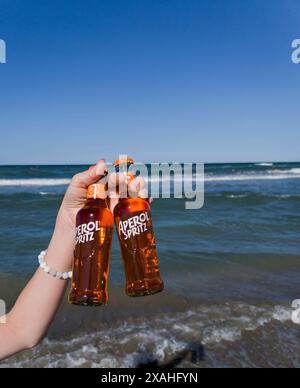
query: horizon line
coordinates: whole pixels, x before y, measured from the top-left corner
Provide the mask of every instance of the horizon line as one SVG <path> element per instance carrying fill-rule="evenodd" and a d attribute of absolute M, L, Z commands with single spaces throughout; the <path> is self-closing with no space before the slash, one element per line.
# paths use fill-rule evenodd
<path fill-rule="evenodd" d="M 214 165 L 223 164 L 255 164 L 270 163 L 274 164 L 285 163 L 300 163 L 300 160 L 289 161 L 285 160 L 276 161 L 272 161 L 268 160 L 270 161 L 255 161 L 233 162 L 174 162 L 168 161 L 170 162 L 143 162 L 144 164 L 161 163 L 178 163 L 182 164 L 187 163 L 185 164 L 194 163 L 202 163 L 205 165 L 209 165 L 216 164 Z M 88 166 L 96 164 L 94 163 L 84 163 L 80 162 L 82 163 L 32 163 L 18 164 L 16 163 L 0 164 L 0 167 L 20 167 L 20 166 L 24 167 L 29 166 L 27 167 L 36 166 Z M 142 162 L 138 162 L 136 163 L 140 163 Z M 111 162 L 106 162 L 109 163 Z"/>

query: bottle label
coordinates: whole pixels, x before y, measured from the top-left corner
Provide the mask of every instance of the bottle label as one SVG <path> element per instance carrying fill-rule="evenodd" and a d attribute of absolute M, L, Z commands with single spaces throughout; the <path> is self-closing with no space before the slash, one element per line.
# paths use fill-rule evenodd
<path fill-rule="evenodd" d="M 95 233 L 100 231 L 101 230 L 99 221 L 94 221 L 84 224 L 82 224 L 76 227 L 76 245 L 80 244 L 84 244 L 95 240 Z"/>
<path fill-rule="evenodd" d="M 119 235 L 123 237 L 123 240 L 127 240 L 138 235 L 140 235 L 144 233 L 148 230 L 149 214 L 148 212 L 143 212 L 128 219 L 123 221 L 121 220 L 119 224 Z"/>

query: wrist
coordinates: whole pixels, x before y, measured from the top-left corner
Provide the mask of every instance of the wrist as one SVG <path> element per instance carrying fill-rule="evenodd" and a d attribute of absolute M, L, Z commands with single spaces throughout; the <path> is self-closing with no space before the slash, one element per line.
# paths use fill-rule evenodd
<path fill-rule="evenodd" d="M 75 228 L 67 222 L 64 222 L 64 218 L 60 218 L 60 216 L 58 216 L 54 232 L 47 250 L 46 261 L 50 266 L 58 271 L 65 272 L 70 271 L 72 267 L 74 255 L 75 237 Z"/>
<path fill-rule="evenodd" d="M 55 230 L 56 231 L 57 230 L 62 231 L 66 233 L 74 233 L 75 227 L 75 218 L 77 217 L 72 217 L 69 210 L 65 207 L 64 203 L 63 203 L 60 208 L 56 219 Z"/>

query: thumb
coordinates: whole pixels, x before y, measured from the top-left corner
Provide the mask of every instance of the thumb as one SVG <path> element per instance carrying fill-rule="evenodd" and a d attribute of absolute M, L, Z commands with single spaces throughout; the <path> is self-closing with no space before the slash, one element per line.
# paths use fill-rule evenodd
<path fill-rule="evenodd" d="M 104 176 L 107 170 L 107 166 L 106 165 L 105 160 L 101 159 L 97 164 L 97 165 L 91 167 L 87 170 L 81 173 L 76 174 L 73 178 L 71 184 L 73 186 L 80 188 L 86 188 L 91 185 L 98 182 L 100 178 Z"/>

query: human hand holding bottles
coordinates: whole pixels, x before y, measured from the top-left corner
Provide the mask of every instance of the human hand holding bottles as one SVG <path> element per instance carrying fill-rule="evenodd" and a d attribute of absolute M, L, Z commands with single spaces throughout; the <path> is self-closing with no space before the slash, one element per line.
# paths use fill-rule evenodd
<path fill-rule="evenodd" d="M 10 356 L 20 351 L 36 346 L 45 334 L 57 310 L 64 295 L 68 283 L 53 276 L 46 275 L 43 270 L 39 268 L 18 298 L 13 308 L 6 316 L 6 323 L 0 325 L 0 360 Z M 90 184 L 96 183 L 100 178 L 106 166 L 104 161 L 100 161 L 97 165 L 89 170 L 77 175 L 72 179 L 72 183 L 68 189 L 61 207 L 59 211 L 55 228 L 46 256 L 46 260 L 49 265 L 59 271 L 70 271 L 73 259 L 75 231 L 75 221 L 77 212 L 83 205 L 85 201 L 87 188 Z"/>
<path fill-rule="evenodd" d="M 72 287 L 69 296 L 69 301 L 71 304 L 84 306 L 99 306 L 108 302 L 108 283 L 110 264 L 110 260 L 114 222 L 113 211 L 118 202 L 123 191 L 127 190 L 127 175 L 119 173 L 114 173 L 108 176 L 106 167 L 104 161 L 100 161 L 98 165 L 89 169 L 89 171 L 74 178 L 67 193 L 62 209 L 67 209 L 69 216 L 73 217 L 73 213 L 80 207 L 76 217 L 76 233 L 72 280 Z M 136 197 L 140 194 L 145 185 L 143 180 L 132 177 L 131 184 L 131 192 L 132 196 Z M 96 183 L 92 182 L 95 177 L 95 172 L 99 180 L 99 173 L 104 177 Z M 78 194 L 75 197 L 76 201 L 73 200 L 74 192 Z M 79 196 L 80 200 L 77 202 Z"/>
<path fill-rule="evenodd" d="M 13 308 L 6 316 L 6 324 L 0 325 L 0 360 L 10 356 L 20 351 L 36 346 L 44 336 L 58 308 L 65 293 L 68 282 L 64 281 L 52 276 L 46 275 L 43 270 L 39 268 L 22 292 L 16 302 Z M 103 159 L 95 166 L 93 166 L 88 170 L 76 175 L 73 179 L 66 193 L 58 214 L 54 232 L 49 246 L 47 251 L 46 260 L 49 265 L 59 271 L 70 271 L 73 260 L 76 218 L 78 211 L 85 205 L 88 188 L 91 185 L 97 183 L 106 170 L 106 166 Z M 110 209 L 112 212 L 119 201 L 118 197 L 111 199 Z M 123 177 L 119 174 L 112 174 L 109 179 L 122 181 Z M 137 184 L 136 192 L 142 187 Z"/>
<path fill-rule="evenodd" d="M 72 231 L 74 232 L 76 221 L 76 217 L 78 212 L 85 204 L 87 195 L 87 191 L 89 186 L 96 183 L 106 174 L 107 170 L 107 166 L 104 159 L 101 159 L 96 165 L 92 166 L 87 170 L 83 172 L 77 174 L 73 177 L 66 193 L 58 215 L 57 222 L 63 224 L 67 227 L 69 226 Z"/>
<path fill-rule="evenodd" d="M 59 279 L 45 274 L 43 270 L 39 268 L 20 295 L 11 311 L 6 315 L 6 324 L 0 324 L 0 360 L 10 356 L 25 349 L 31 348 L 37 345 L 43 337 L 47 330 L 58 308 L 65 293 L 68 282 Z M 73 260 L 76 216 L 78 212 L 85 204 L 88 186 L 98 182 L 106 169 L 105 161 L 101 160 L 97 165 L 92 167 L 88 170 L 76 175 L 73 179 L 67 191 L 57 217 L 55 228 L 47 253 L 46 260 L 49 265 L 59 271 L 70 271 Z M 111 206 L 111 211 L 118 200 L 115 198 Z M 33 256 L 32 260 L 36 260 Z"/>
<path fill-rule="evenodd" d="M 77 174 L 73 177 L 66 193 L 57 218 L 58 223 L 70 228 L 73 233 L 76 222 L 76 217 L 79 210 L 85 205 L 88 187 L 93 184 L 98 183 L 104 175 L 106 175 L 108 169 L 104 159 L 101 159 L 96 165 L 92 166 L 87 170 Z M 119 201 L 121 192 L 119 191 L 120 187 L 123 187 L 125 182 L 126 177 L 121 173 L 113 173 L 108 176 L 108 185 L 109 207 L 111 212 L 113 213 L 115 207 Z M 130 184 L 130 194 L 133 196 L 145 197 L 146 193 L 144 180 L 140 177 L 136 177 Z"/>

